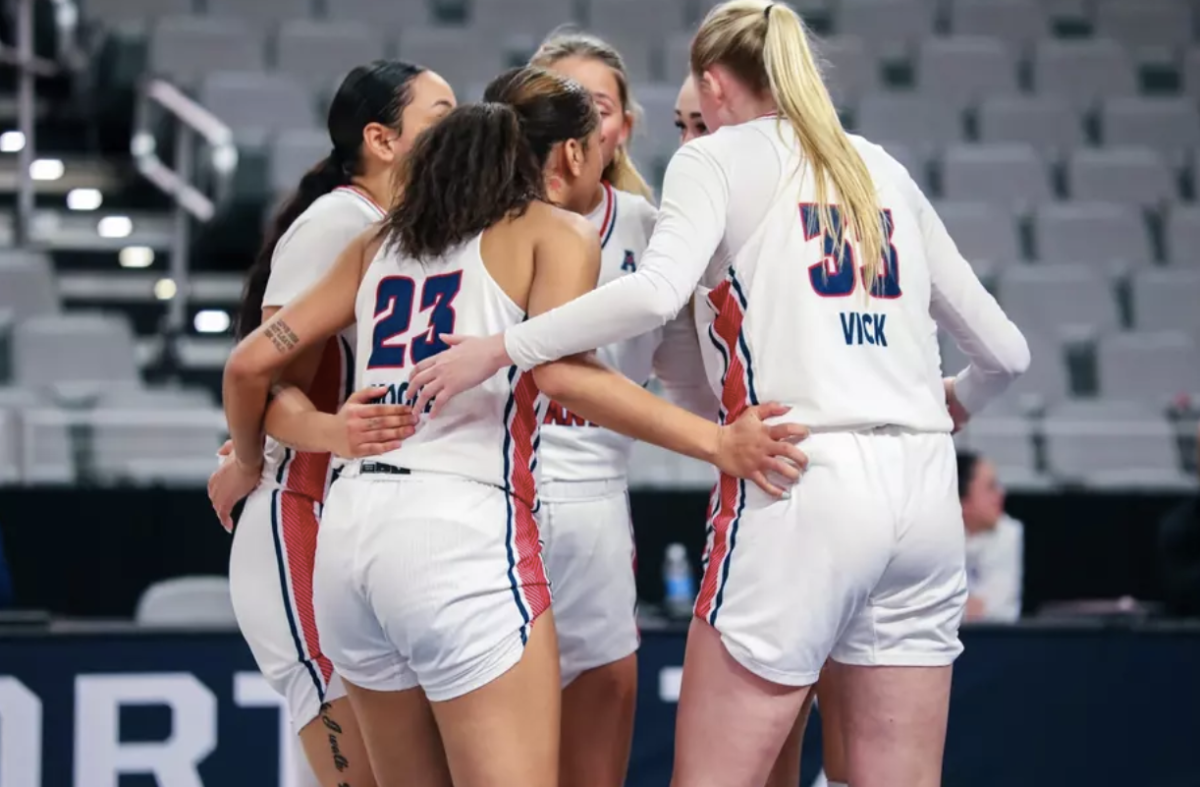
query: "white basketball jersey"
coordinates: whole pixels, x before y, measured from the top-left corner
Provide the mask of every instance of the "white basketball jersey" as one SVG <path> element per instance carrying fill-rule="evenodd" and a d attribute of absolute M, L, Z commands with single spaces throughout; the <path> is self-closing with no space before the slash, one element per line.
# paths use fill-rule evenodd
<path fill-rule="evenodd" d="M 333 265 L 343 250 L 358 236 L 384 217 L 385 211 L 362 192 L 350 187 L 341 187 L 320 197 L 296 219 L 278 242 L 273 253 L 271 270 L 263 301 L 263 307 L 283 307 L 317 283 Z M 331 457 L 325 453 L 296 452 L 268 438 L 265 449 L 264 480 L 322 501 L 328 482 Z M 355 330 L 352 326 L 329 342 L 308 392 L 309 397 L 321 412 L 335 413 L 353 389 Z"/>
<path fill-rule="evenodd" d="M 541 448 L 541 470 L 543 479 L 571 481 L 599 480 L 625 477 L 633 440 L 610 430 L 597 426 L 550 401 L 543 425 Z M 599 207 L 589 217 L 600 233 L 602 254 L 598 286 L 635 271 L 652 233 L 656 216 L 656 209 L 642 197 L 617 190 L 605 182 L 605 195 Z M 597 352 L 598 360 L 639 384 L 645 384 L 651 376 L 654 353 L 661 340 L 661 329 L 629 340 L 600 348 Z"/>
<path fill-rule="evenodd" d="M 407 381 L 414 365 L 446 349 L 440 334 L 484 336 L 501 333 L 525 319 L 525 312 L 509 298 L 487 271 L 480 254 L 481 234 L 436 260 L 416 261 L 383 247 L 364 275 L 357 297 L 357 385 L 387 388 L 383 403 L 410 403 L 416 398 Z M 537 438 L 543 400 L 531 375 L 511 367 L 496 373 L 481 385 L 455 397 L 435 419 L 424 419 L 415 433 L 400 448 L 371 460 L 410 470 L 450 474 L 501 487 L 533 507 L 536 503 Z"/>
<path fill-rule="evenodd" d="M 725 236 L 697 292 L 697 322 L 708 375 L 726 417 L 754 404 L 778 400 L 794 408 L 788 418 L 819 428 L 855 428 L 894 425 L 921 431 L 950 431 L 941 377 L 937 327 L 931 315 L 931 274 L 916 206 L 909 192 L 901 188 L 908 175 L 882 148 L 851 136 L 875 183 L 887 230 L 880 273 L 868 295 L 858 243 L 843 253 L 819 227 L 814 181 L 789 125 L 767 118 L 728 128 L 692 143 L 735 181 L 754 179 L 747 164 L 767 160 L 780 168 L 769 176 L 773 191 L 735 182 L 730 188 L 745 198 L 730 200 Z"/>

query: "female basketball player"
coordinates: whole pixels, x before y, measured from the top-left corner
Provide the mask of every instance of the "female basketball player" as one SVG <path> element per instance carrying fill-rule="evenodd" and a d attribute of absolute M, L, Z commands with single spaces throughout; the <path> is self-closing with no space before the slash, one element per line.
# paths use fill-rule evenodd
<path fill-rule="evenodd" d="M 678 720 L 675 785 L 761 785 L 825 660 L 832 656 L 842 681 L 850 783 L 855 787 L 939 785 L 952 663 L 961 650 L 957 632 L 965 598 L 963 539 L 951 431 L 1024 372 L 1030 359 L 1026 341 L 975 277 L 933 210 L 905 170 L 879 147 L 845 134 L 816 65 L 800 19 L 789 6 L 754 0 L 733 0 L 711 10 L 693 41 L 691 63 L 705 122 L 715 133 L 682 147 L 668 169 L 660 218 L 641 270 L 561 308 L 489 338 L 475 339 L 416 366 L 409 383 L 422 389 L 416 408 L 435 396 L 434 419 L 484 375 L 513 361 L 523 369 L 650 330 L 676 314 L 696 289 L 712 351 L 705 359 L 726 417 L 768 396 L 796 405 L 788 417 L 815 426 L 807 451 L 813 458 L 795 495 L 775 501 L 725 477 L 713 499 L 711 555 L 689 637 Z M 943 384 L 935 338 L 938 325 L 950 332 L 971 361 L 966 370 Z"/>
<path fill-rule="evenodd" d="M 333 488 L 322 521 L 315 579 L 317 619 L 328 651 L 349 689 L 380 784 L 553 785 L 558 780 L 559 682 L 555 635 L 548 592 L 534 517 L 538 388 L 580 416 L 680 452 L 709 459 L 733 475 L 750 476 L 768 490 L 767 471 L 793 481 L 806 458 L 790 442 L 805 433 L 793 424 L 768 430 L 759 420 L 787 410 L 768 404 L 723 428 L 675 408 L 585 356 L 548 365 L 532 375 L 502 372 L 415 433 L 398 450 L 348 465 Z M 544 104 L 521 118 L 509 107 L 495 104 L 459 108 L 421 137 L 405 165 L 401 201 L 388 215 L 383 233 L 368 231 L 350 245 L 322 280 L 238 345 L 226 368 L 225 403 L 237 455 L 252 466 L 260 462 L 262 417 L 273 375 L 301 353 L 357 320 L 362 382 L 387 388 L 388 401 L 409 399 L 405 369 L 443 348 L 442 332 L 497 332 L 577 296 L 594 286 L 600 263 L 600 239 L 586 219 L 546 204 L 541 161 L 560 156 L 597 179 L 601 169 L 597 116 L 586 90 L 561 77 L 532 69 L 526 77 Z M 432 701 L 436 730 L 423 707 L 424 697 Z"/>
<path fill-rule="evenodd" d="M 599 428 L 552 402 L 542 428 L 539 452 L 542 553 L 554 590 L 553 607 L 558 635 L 562 686 L 561 784 L 579 787 L 620 787 L 625 781 L 632 738 L 637 688 L 637 593 L 634 572 L 635 551 L 627 492 L 628 463 L 633 440 L 604 428 Z M 571 208 L 570 186 L 583 197 L 573 201 L 599 230 L 601 246 L 600 284 L 635 271 L 648 243 L 658 212 L 648 201 L 652 193 L 625 150 L 634 127 L 636 110 L 622 56 L 607 43 L 593 35 L 562 29 L 550 34 L 530 62 L 573 79 L 589 91 L 599 112 L 603 183 L 575 177 L 568 171 L 549 171 L 547 193 L 553 203 Z M 671 371 L 682 368 L 685 358 L 700 359 L 693 325 L 682 320 L 665 343 L 662 329 L 598 350 L 598 359 L 640 385 L 647 383 L 652 370 L 668 382 L 668 399 L 695 411 L 686 400 L 689 391 L 699 391 L 713 402 L 709 419 L 715 419 L 716 404 L 705 379 L 680 380 Z M 511 80 L 500 79 L 484 98 L 510 104 L 524 115 L 523 99 Z"/>
<path fill-rule="evenodd" d="M 371 785 L 373 780 L 358 726 L 345 700 L 345 691 L 321 649 L 312 606 L 312 577 L 319 511 L 325 496 L 330 464 L 330 454 L 296 451 L 270 441 L 261 470 L 238 455 L 226 461 L 210 483 L 210 493 L 223 523 L 231 529 L 230 512 L 234 504 L 256 486 L 246 503 L 232 547 L 230 570 L 231 591 L 238 622 L 264 676 L 287 700 L 292 721 L 317 780 L 324 787 Z M 239 333 L 245 335 L 317 281 L 349 242 L 384 216 L 392 194 L 391 168 L 412 146 L 418 134 L 454 107 L 454 93 L 438 75 L 403 62 L 382 61 L 354 69 L 344 80 L 330 107 L 328 123 L 333 152 L 302 179 L 296 193 L 280 211 L 249 277 L 239 320 Z M 335 413 L 353 381 L 353 355 L 344 334 L 292 358 L 283 374 L 288 382 L 302 389 L 321 412 Z M 384 427 L 399 417 L 395 406 L 365 404 L 380 390 L 356 393 L 339 420 L 329 415 L 335 432 L 345 433 L 347 416 L 354 416 L 361 444 L 349 452 L 377 452 L 405 432 L 389 433 Z M 287 395 L 273 409 L 273 434 L 290 435 Z M 311 449 L 300 439 L 288 443 Z"/>

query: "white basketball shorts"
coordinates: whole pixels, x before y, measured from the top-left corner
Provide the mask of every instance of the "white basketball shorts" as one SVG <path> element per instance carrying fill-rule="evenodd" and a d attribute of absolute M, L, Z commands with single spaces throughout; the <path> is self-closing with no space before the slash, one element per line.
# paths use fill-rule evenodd
<path fill-rule="evenodd" d="M 721 476 L 711 502 L 705 572 L 694 613 L 717 629 L 729 653 L 749 671 L 778 684 L 801 686 L 814 684 L 827 657 L 852 665 L 949 666 L 962 650 L 957 632 L 967 596 L 962 515 L 957 495 L 955 451 L 949 434 L 915 433 L 890 428 L 861 432 L 817 432 L 801 445 L 811 460 L 807 471 L 786 500 L 773 500 L 748 482 Z"/>
<path fill-rule="evenodd" d="M 320 505 L 310 497 L 269 486 L 261 486 L 248 497 L 234 532 L 230 561 L 230 581 L 233 606 L 241 630 L 265 679 L 286 699 L 293 726 L 297 732 L 318 716 L 322 704 L 346 695 L 329 659 L 323 655 L 313 609 L 313 575 Z"/>
<path fill-rule="evenodd" d="M 549 482 L 540 486 L 540 517 L 545 564 L 553 586 L 553 607 L 560 651 L 562 686 L 566 686 L 584 672 L 622 659 L 637 651 L 639 643 L 636 615 L 635 552 L 626 483 L 623 479 L 591 482 Z"/>
<path fill-rule="evenodd" d="M 454 699 L 490 683 L 519 662 L 534 621 L 550 606 L 550 589 L 542 559 L 537 523 L 530 508 L 497 487 L 447 475 L 415 473 L 408 475 L 343 475 L 331 487 L 321 525 L 315 580 L 316 613 L 326 652 L 345 681 L 375 691 L 401 691 L 420 686 L 434 702 Z"/>

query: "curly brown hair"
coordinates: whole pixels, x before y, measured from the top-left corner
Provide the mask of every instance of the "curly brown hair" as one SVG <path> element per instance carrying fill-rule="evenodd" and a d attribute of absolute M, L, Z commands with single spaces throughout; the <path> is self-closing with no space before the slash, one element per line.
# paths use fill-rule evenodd
<path fill-rule="evenodd" d="M 421 135 L 398 174 L 401 198 L 385 220 L 382 231 L 388 247 L 415 259 L 435 259 L 506 217 L 522 215 L 532 201 L 545 199 L 544 168 L 555 145 L 573 139 L 586 140 L 598 125 L 598 116 L 589 93 L 574 81 L 540 68 L 528 67 L 508 71 L 488 85 L 484 104 L 461 106 Z"/>

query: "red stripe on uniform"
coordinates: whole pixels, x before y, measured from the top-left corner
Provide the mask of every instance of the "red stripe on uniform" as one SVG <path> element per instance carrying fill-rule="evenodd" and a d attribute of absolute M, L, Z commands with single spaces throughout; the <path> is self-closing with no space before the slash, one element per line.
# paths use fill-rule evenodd
<path fill-rule="evenodd" d="M 344 365 L 340 343 L 336 337 L 327 342 L 321 360 L 308 391 L 308 396 L 319 412 L 336 414 L 342 401 Z M 285 489 L 323 503 L 327 487 L 331 454 L 325 453 L 296 452 L 288 470 Z"/>
<path fill-rule="evenodd" d="M 744 312 L 729 280 L 725 280 L 709 294 L 709 300 L 717 315 L 712 324 L 713 331 L 724 346 L 726 353 L 721 401 L 725 423 L 731 423 L 747 408 L 748 394 L 745 377 L 745 367 L 739 352 L 739 339 L 744 317 Z"/>
<path fill-rule="evenodd" d="M 513 502 L 515 525 L 514 539 L 517 556 L 517 572 L 532 621 L 550 607 L 550 590 L 542 558 L 538 526 L 532 510 L 536 504 L 536 485 L 533 473 L 534 443 L 538 429 L 536 406 L 539 391 L 531 373 L 522 373 L 513 391 L 515 409 L 510 428 L 512 436 L 513 453 L 510 486 Z"/>
<path fill-rule="evenodd" d="M 710 505 L 709 520 L 712 531 L 712 541 L 704 574 L 695 607 L 695 616 L 705 618 L 710 615 L 719 587 L 723 564 L 728 551 L 730 527 L 736 517 L 739 487 L 738 479 L 725 474 L 721 474 Z"/>
<path fill-rule="evenodd" d="M 317 665 L 327 686 L 333 671 L 331 661 L 322 654 L 315 618 L 313 603 L 313 578 L 318 528 L 318 520 L 315 501 L 306 496 L 284 491 L 280 495 L 280 503 L 283 539 L 286 549 L 291 601 L 297 624 L 302 635 L 305 658 Z"/>

